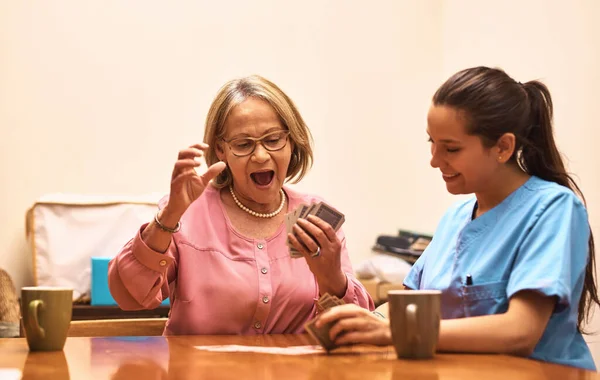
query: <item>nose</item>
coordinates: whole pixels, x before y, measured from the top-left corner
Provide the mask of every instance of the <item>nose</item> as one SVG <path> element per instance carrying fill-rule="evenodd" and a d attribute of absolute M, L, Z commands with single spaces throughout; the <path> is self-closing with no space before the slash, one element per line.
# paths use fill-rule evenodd
<path fill-rule="evenodd" d="M 441 160 L 440 156 L 437 152 L 437 150 L 433 144 L 431 146 L 431 152 L 432 156 L 430 161 L 430 165 L 434 168 L 439 168 L 440 166 Z"/>
<path fill-rule="evenodd" d="M 257 142 L 255 148 L 254 152 L 252 154 L 252 160 L 259 163 L 263 163 L 269 160 L 270 158 L 270 154 L 265 148 L 262 143 L 263 142 Z"/>

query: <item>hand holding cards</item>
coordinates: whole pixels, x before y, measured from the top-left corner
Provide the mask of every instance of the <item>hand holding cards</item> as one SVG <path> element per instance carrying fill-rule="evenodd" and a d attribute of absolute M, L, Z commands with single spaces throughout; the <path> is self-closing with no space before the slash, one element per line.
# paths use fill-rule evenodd
<path fill-rule="evenodd" d="M 329 337 L 329 332 L 334 322 L 325 324 L 320 328 L 316 328 L 315 323 L 318 317 L 304 324 L 304 326 L 307 332 L 324 348 L 328 351 L 338 347 Z M 333 307 L 345 304 L 344 300 L 326 293 L 317 301 L 317 307 L 319 312 L 323 312 Z"/>
<path fill-rule="evenodd" d="M 293 233 L 293 227 L 299 218 L 303 218 L 306 219 L 309 215 L 313 215 L 321 219 L 332 227 L 337 232 L 345 220 L 345 216 L 334 208 L 323 202 L 311 203 L 310 205 L 302 204 L 293 211 L 287 214 L 286 215 L 286 221 L 287 233 Z M 288 242 L 288 245 L 290 249 L 290 254 L 292 258 L 299 258 L 303 256 L 299 251 Z"/>

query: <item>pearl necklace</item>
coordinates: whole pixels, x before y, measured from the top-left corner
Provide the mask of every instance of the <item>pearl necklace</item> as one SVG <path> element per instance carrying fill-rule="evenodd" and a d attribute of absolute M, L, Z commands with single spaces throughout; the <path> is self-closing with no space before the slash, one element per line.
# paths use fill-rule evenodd
<path fill-rule="evenodd" d="M 281 203 L 278 208 L 278 209 L 271 213 L 259 213 L 252 210 L 243 205 L 238 199 L 235 194 L 233 190 L 233 186 L 230 184 L 229 189 L 234 201 L 237 205 L 239 207 L 246 212 L 256 217 L 263 218 L 271 218 L 275 216 L 281 212 L 284 206 L 286 198 L 283 189 L 280 189 L 281 197 Z"/>

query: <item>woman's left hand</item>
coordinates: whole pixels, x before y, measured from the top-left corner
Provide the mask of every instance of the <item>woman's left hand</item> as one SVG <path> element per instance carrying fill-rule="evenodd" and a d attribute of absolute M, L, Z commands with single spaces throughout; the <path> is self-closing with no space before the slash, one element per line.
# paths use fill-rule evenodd
<path fill-rule="evenodd" d="M 347 277 L 343 272 L 341 266 L 341 243 L 337 235 L 331 226 L 321 219 L 313 215 L 309 215 L 307 219 L 302 218 L 298 219 L 292 229 L 293 233 L 288 234 L 289 241 L 305 258 L 311 271 L 315 276 L 319 286 L 319 290 L 321 294 L 328 293 L 341 297 L 346 293 L 347 283 Z"/>

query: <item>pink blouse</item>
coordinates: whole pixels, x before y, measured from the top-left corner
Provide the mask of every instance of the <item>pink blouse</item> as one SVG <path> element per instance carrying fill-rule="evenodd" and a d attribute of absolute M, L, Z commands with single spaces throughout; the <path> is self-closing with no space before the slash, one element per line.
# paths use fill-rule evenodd
<path fill-rule="evenodd" d="M 169 296 L 171 301 L 171 309 L 163 335 L 233 334 L 263 334 L 302 333 L 304 324 L 316 315 L 315 299 L 320 296 L 317 281 L 303 258 L 293 259 L 286 244 L 286 227 L 284 222 L 272 237 L 265 239 L 254 239 L 243 236 L 231 224 L 216 188 L 209 186 L 182 216 L 180 232 L 174 234 L 168 251 L 162 254 L 149 248 L 140 237 L 145 225 L 123 248 L 115 258 L 110 261 L 108 277 L 111 294 L 123 310 L 154 309 Z M 337 233 L 342 243 L 342 269 L 347 277 L 347 288 L 342 300 L 373 310 L 373 301 L 360 282 L 355 279 L 348 254 L 344 235 L 341 228 Z M 321 198 L 300 194 L 284 186 L 288 199 L 288 210 L 293 210 L 302 203 L 321 202 Z M 166 204 L 166 198 L 160 202 L 160 208 Z"/>

